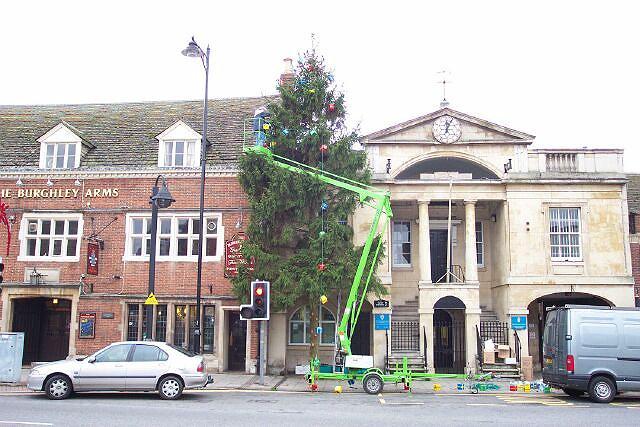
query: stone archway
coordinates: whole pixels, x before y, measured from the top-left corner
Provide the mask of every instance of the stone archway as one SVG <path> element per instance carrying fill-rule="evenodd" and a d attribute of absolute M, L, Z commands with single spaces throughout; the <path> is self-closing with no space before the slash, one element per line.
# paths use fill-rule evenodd
<path fill-rule="evenodd" d="M 528 325 L 528 341 L 529 353 L 532 357 L 534 370 L 538 371 L 542 369 L 541 363 L 542 355 L 542 334 L 543 334 L 547 308 L 554 306 L 563 306 L 569 304 L 607 306 L 613 307 L 615 305 L 603 297 L 591 294 L 578 292 L 559 292 L 541 296 L 533 300 L 527 307 L 528 311 L 527 323 Z"/>
<path fill-rule="evenodd" d="M 466 365 L 466 340 L 465 315 L 466 305 L 458 298 L 450 295 L 440 298 L 434 305 L 433 325 L 434 353 L 434 368 L 437 373 L 464 373 Z"/>
<path fill-rule="evenodd" d="M 405 163 L 400 170 L 395 173 L 394 179 L 421 179 L 420 174 L 434 174 L 440 172 L 454 172 L 471 175 L 471 179 L 478 180 L 493 180 L 500 179 L 499 173 L 494 166 L 487 163 L 475 157 L 465 153 L 450 151 L 452 152 L 441 152 L 434 154 L 430 154 L 412 159 Z"/>

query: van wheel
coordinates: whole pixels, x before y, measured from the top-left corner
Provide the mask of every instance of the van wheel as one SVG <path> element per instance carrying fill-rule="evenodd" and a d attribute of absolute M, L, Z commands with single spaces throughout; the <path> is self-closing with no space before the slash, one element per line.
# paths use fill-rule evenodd
<path fill-rule="evenodd" d="M 383 382 L 381 377 L 377 374 L 368 374 L 363 380 L 363 387 L 366 393 L 371 394 L 377 394 L 381 392 L 383 388 Z"/>
<path fill-rule="evenodd" d="M 574 389 L 564 388 L 562 389 L 564 393 L 572 397 L 579 397 L 583 395 L 584 393 L 583 391 Z"/>
<path fill-rule="evenodd" d="M 167 376 L 161 380 L 158 386 L 159 395 L 163 399 L 168 400 L 172 400 L 180 398 L 182 394 L 183 388 L 182 383 L 180 379 L 174 376 Z"/>
<path fill-rule="evenodd" d="M 607 403 L 611 402 L 614 398 L 616 394 L 616 388 L 614 383 L 609 378 L 602 376 L 597 376 L 590 381 L 589 386 L 589 393 L 591 400 L 597 403 Z"/>

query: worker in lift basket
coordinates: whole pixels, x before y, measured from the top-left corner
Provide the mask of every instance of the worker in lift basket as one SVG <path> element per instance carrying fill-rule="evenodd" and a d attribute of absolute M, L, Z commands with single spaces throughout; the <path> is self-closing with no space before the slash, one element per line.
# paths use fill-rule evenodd
<path fill-rule="evenodd" d="M 268 110 L 264 107 L 260 107 L 255 110 L 253 121 L 253 131 L 255 135 L 255 146 L 264 146 L 266 139 L 266 135 L 264 131 L 268 129 L 269 123 L 268 124 L 269 116 Z"/>

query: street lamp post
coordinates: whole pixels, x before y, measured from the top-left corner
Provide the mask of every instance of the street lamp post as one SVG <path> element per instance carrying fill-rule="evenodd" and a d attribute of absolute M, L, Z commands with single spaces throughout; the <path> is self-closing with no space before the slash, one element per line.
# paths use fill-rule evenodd
<path fill-rule="evenodd" d="M 204 198 L 206 166 L 207 132 L 208 104 L 208 85 L 209 67 L 210 49 L 207 45 L 206 52 L 202 50 L 193 37 L 187 46 L 182 52 L 183 56 L 201 58 L 205 73 L 205 86 L 204 105 L 202 130 L 201 153 L 200 203 L 199 208 L 199 247 L 197 265 L 196 304 L 196 317 L 193 342 L 193 352 L 197 354 L 200 352 L 200 319 L 202 275 L 202 263 L 203 253 L 206 247 L 203 240 L 204 220 Z"/>
<path fill-rule="evenodd" d="M 150 255 L 149 265 L 148 296 L 155 292 L 155 271 L 156 249 L 157 232 L 158 212 L 159 208 L 167 208 L 175 201 L 172 197 L 167 187 L 166 179 L 163 175 L 159 175 L 156 179 L 150 199 L 150 203 L 152 207 L 151 226 Z M 146 315 L 146 324 L 145 339 L 152 339 L 153 306 L 150 304 L 145 305 Z M 162 180 L 162 188 L 157 187 L 159 180 Z"/>

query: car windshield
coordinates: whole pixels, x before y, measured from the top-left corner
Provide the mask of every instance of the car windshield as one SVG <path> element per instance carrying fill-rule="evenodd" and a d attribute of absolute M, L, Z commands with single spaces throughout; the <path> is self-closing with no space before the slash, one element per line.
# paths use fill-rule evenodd
<path fill-rule="evenodd" d="M 187 356 L 191 357 L 195 356 L 195 353 L 194 353 L 183 348 L 184 347 L 177 346 L 173 344 L 167 343 L 168 346 L 177 351 Z"/>

